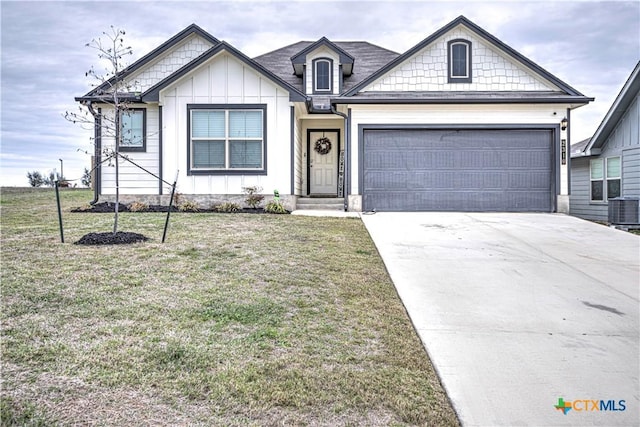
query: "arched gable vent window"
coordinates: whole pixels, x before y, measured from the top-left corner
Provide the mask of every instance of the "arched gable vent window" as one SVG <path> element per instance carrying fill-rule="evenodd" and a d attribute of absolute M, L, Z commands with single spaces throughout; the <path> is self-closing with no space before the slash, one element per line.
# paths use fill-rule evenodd
<path fill-rule="evenodd" d="M 458 39 L 448 42 L 448 83 L 471 83 L 472 79 L 472 67 L 471 42 L 463 39 Z"/>
<path fill-rule="evenodd" d="M 326 93 L 332 91 L 332 60 L 323 58 L 321 59 L 317 59 L 313 61 L 313 70 L 314 74 L 313 79 L 314 84 L 313 91 L 315 93 Z"/>

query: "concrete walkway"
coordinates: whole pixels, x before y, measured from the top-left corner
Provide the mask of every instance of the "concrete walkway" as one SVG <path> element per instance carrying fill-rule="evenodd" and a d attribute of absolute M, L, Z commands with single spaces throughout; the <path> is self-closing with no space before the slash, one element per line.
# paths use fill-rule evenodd
<path fill-rule="evenodd" d="M 378 213 L 362 217 L 463 424 L 467 426 L 572 425 L 640 425 L 639 365 L 640 237 L 561 214 L 435 213 Z M 623 411 L 593 410 L 593 403 L 578 400 L 613 400 L 617 409 L 627 408 Z M 555 408 L 559 398 L 574 404 L 567 414 Z"/>
<path fill-rule="evenodd" d="M 293 215 L 307 216 L 318 217 L 324 217 L 347 218 L 358 218 L 361 214 L 358 212 L 349 212 L 334 210 L 295 210 L 290 213 Z"/>

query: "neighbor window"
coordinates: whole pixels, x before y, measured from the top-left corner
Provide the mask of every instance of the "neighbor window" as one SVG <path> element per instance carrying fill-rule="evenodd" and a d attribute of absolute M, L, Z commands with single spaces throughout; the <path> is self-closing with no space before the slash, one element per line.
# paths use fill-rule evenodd
<path fill-rule="evenodd" d="M 471 42 L 464 40 L 453 40 L 448 43 L 448 83 L 471 83 Z"/>
<path fill-rule="evenodd" d="M 121 112 L 120 118 L 121 140 L 119 147 L 120 150 L 125 151 L 145 151 L 146 147 L 146 137 L 145 133 L 146 123 L 146 109 L 128 109 Z"/>
<path fill-rule="evenodd" d="M 591 201 L 604 201 L 604 190 L 603 186 L 604 172 L 604 166 L 603 168 L 604 160 L 602 159 L 592 159 L 590 165 L 591 194 Z"/>
<path fill-rule="evenodd" d="M 620 157 L 613 157 L 605 159 L 595 159 L 591 160 L 590 165 L 591 197 L 591 201 L 603 201 L 621 196 L 621 161 Z"/>
<path fill-rule="evenodd" d="M 330 92 L 332 83 L 331 73 L 332 69 L 332 61 L 328 59 L 318 59 L 313 62 L 314 76 L 314 92 Z"/>
<path fill-rule="evenodd" d="M 607 198 L 610 199 L 622 196 L 621 195 L 621 161 L 620 157 L 611 157 L 606 160 L 606 168 L 607 190 Z"/>
<path fill-rule="evenodd" d="M 190 149 L 190 171 L 207 173 L 213 171 L 264 171 L 265 131 L 265 107 L 249 108 L 242 106 L 231 108 L 213 108 L 205 107 L 190 107 L 190 129 L 189 133 Z"/>

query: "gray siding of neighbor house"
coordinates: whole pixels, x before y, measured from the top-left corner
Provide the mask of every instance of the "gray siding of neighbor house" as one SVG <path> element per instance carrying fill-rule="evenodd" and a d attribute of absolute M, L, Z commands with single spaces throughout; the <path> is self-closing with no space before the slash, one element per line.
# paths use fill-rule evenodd
<path fill-rule="evenodd" d="M 639 97 L 637 96 L 607 140 L 600 155 L 582 158 L 571 158 L 571 181 L 570 214 L 590 220 L 607 221 L 608 217 L 608 204 L 604 202 L 590 202 L 590 159 L 621 156 L 622 172 L 622 197 L 640 196 L 640 108 Z"/>

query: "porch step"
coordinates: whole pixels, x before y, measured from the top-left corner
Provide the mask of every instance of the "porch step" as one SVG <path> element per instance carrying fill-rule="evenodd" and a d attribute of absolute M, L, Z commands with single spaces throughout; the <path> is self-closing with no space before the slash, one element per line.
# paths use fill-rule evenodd
<path fill-rule="evenodd" d="M 298 198 L 297 203 L 297 209 L 302 210 L 331 210 L 344 211 L 344 198 Z"/>

